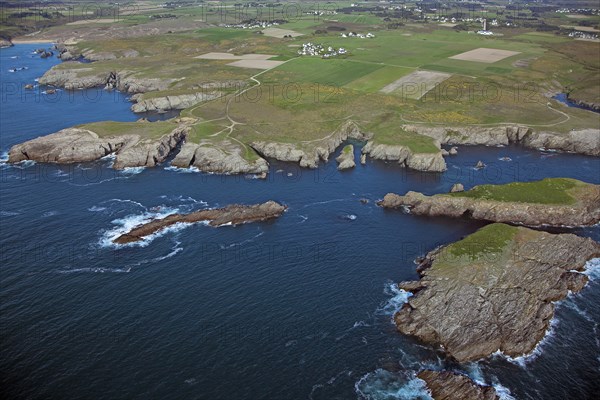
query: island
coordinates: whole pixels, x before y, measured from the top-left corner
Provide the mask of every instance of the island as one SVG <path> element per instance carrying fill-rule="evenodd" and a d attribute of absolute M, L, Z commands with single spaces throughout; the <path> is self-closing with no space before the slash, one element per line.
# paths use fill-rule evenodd
<path fill-rule="evenodd" d="M 600 245 L 591 239 L 569 234 L 552 234 L 527 228 L 497 223 L 488 225 L 460 241 L 437 249 L 427 254 L 418 267 L 420 280 L 399 283 L 399 287 L 414 294 L 394 317 L 398 330 L 444 350 L 449 356 L 460 362 L 475 361 L 489 356 L 499 351 L 510 357 L 517 357 L 531 353 L 545 335 L 554 313 L 554 302 L 564 299 L 569 292 L 578 292 L 586 285 L 588 278 L 583 272 L 587 261 L 600 256 Z"/>
<path fill-rule="evenodd" d="M 425 382 L 434 400 L 500 400 L 494 388 L 490 386 L 484 386 L 476 384 L 468 377 L 462 374 L 449 371 L 445 371 L 423 370 L 418 373 L 417 377 Z"/>
<path fill-rule="evenodd" d="M 221 208 L 202 210 L 187 214 L 173 214 L 161 219 L 156 219 L 149 222 L 133 228 L 130 232 L 124 234 L 114 239 L 114 244 L 126 244 L 141 241 L 146 237 L 176 224 L 190 224 L 207 221 L 210 226 L 237 225 L 247 223 L 264 221 L 280 217 L 285 211 L 287 207 L 273 201 L 268 201 L 264 203 L 253 205 L 231 205 Z"/>
<path fill-rule="evenodd" d="M 470 190 L 427 196 L 417 192 L 410 191 L 403 196 L 389 193 L 377 204 L 388 209 L 403 208 L 412 214 L 430 216 L 463 217 L 496 222 L 516 223 L 531 226 L 591 226 L 600 222 L 600 185 L 591 184 L 568 178 L 547 178 L 539 181 L 527 182 L 516 182 L 503 185 L 485 185 L 475 186 Z"/>

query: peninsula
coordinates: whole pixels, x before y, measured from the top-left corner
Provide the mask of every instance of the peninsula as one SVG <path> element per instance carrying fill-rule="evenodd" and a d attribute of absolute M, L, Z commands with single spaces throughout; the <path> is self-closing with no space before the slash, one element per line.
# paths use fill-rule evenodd
<path fill-rule="evenodd" d="M 432 216 L 463 217 L 496 222 L 513 223 L 531 226 L 588 226 L 596 224 L 600 221 L 600 185 L 589 184 L 574 179 L 560 178 L 549 178 L 538 181 L 522 183 L 518 182 L 501 185 L 485 185 L 475 186 L 471 190 L 430 196 L 411 191 L 403 196 L 391 193 L 386 195 L 379 205 L 389 209 L 403 208 L 416 215 Z"/>
<path fill-rule="evenodd" d="M 554 234 L 501 224 L 491 224 L 460 241 L 430 252 L 421 263 L 418 269 L 421 277 L 418 281 L 402 282 L 399 287 L 414 294 L 394 317 L 398 330 L 435 346 L 440 346 L 450 356 L 460 362 L 476 361 L 499 351 L 513 358 L 530 353 L 545 335 L 554 313 L 554 302 L 564 299 L 569 292 L 578 292 L 585 286 L 588 279 L 583 273 L 587 261 L 600 256 L 600 243 L 570 234 Z"/>

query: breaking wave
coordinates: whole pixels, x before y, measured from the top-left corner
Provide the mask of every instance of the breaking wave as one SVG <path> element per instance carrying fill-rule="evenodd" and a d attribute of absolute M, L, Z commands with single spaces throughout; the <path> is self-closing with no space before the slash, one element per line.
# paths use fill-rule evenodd
<path fill-rule="evenodd" d="M 392 296 L 376 310 L 376 314 L 389 316 L 393 317 L 397 313 L 413 294 L 412 293 L 399 288 L 397 284 L 391 281 L 387 281 L 385 285 L 384 292 L 387 296 Z"/>

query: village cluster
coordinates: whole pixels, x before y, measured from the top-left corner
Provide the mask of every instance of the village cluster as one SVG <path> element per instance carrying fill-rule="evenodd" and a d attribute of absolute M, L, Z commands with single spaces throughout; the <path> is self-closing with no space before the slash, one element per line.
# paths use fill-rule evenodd
<path fill-rule="evenodd" d="M 578 31 L 572 31 L 574 32 L 570 32 L 568 36 L 574 38 L 585 39 L 592 40 L 596 40 L 598 39 L 598 35 L 593 33 Z"/>
<path fill-rule="evenodd" d="M 347 33 L 343 33 L 342 32 L 341 37 L 346 38 L 350 37 L 363 38 L 374 38 L 375 36 L 374 34 L 370 33 L 370 32 L 366 34 L 351 32 Z"/>
<path fill-rule="evenodd" d="M 297 50 L 299 55 L 308 56 L 320 56 L 323 58 L 329 58 L 341 55 L 347 54 L 346 49 L 342 48 L 336 49 L 330 46 L 326 48 L 321 44 L 316 44 L 309 42 L 303 44 L 301 50 Z"/>
<path fill-rule="evenodd" d="M 233 24 L 219 24 L 220 27 L 240 29 L 262 29 L 274 26 L 278 26 L 280 24 L 275 21 L 252 21 L 252 22 Z"/>
<path fill-rule="evenodd" d="M 571 14 L 596 15 L 600 15 L 600 9 L 586 8 L 562 8 L 555 11 L 556 13 Z"/>

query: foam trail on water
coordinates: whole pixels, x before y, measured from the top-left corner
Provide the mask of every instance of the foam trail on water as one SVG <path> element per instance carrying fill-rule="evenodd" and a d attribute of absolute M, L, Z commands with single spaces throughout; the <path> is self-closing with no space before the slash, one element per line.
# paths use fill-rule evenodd
<path fill-rule="evenodd" d="M 224 250 L 229 249 L 235 247 L 240 247 L 244 245 L 245 244 L 252 242 L 259 237 L 264 236 L 264 231 L 263 233 L 262 231 L 257 234 L 251 238 L 242 241 L 237 243 L 233 243 L 228 245 L 220 245 L 220 248 Z"/>
<path fill-rule="evenodd" d="M 131 271 L 131 267 L 121 268 L 111 268 L 93 267 L 88 268 L 79 268 L 64 270 L 60 270 L 56 272 L 62 274 L 81 273 L 128 273 Z"/>
<path fill-rule="evenodd" d="M 355 384 L 355 392 L 361 399 L 376 400 L 389 400 L 393 399 L 404 400 L 433 400 L 428 390 L 424 381 L 415 377 L 404 374 L 395 374 L 383 369 L 378 369 L 373 372 L 370 372 L 361 377 Z"/>

